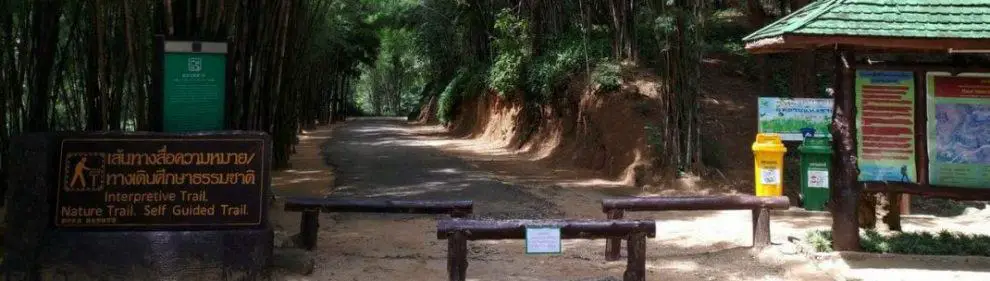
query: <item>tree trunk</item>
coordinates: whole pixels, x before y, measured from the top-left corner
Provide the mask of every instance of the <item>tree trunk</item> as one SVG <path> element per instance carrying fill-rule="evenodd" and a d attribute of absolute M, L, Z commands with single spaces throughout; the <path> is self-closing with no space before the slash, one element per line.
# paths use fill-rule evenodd
<path fill-rule="evenodd" d="M 51 95 L 51 76 L 59 34 L 59 20 L 61 13 L 61 1 L 53 0 L 51 1 L 35 1 L 32 16 L 32 44 L 31 55 L 32 65 L 31 72 L 27 75 L 31 76 L 31 88 L 30 105 L 27 130 L 33 132 L 49 131 L 48 108 Z"/>
<path fill-rule="evenodd" d="M 746 9 L 747 7 L 746 13 L 749 25 L 751 29 L 759 29 L 765 25 L 769 18 L 767 14 L 764 10 L 759 0 L 747 0 Z"/>
<path fill-rule="evenodd" d="M 611 0 L 609 7 L 611 17 L 613 33 L 613 50 L 615 57 L 621 60 L 634 60 L 633 52 L 634 48 L 633 46 L 634 42 L 632 41 L 635 27 L 632 12 L 632 7 L 634 4 L 634 0 Z"/>
<path fill-rule="evenodd" d="M 145 78 L 143 54 L 139 55 L 137 44 L 134 39 L 142 36 L 137 32 L 138 28 L 135 25 L 133 12 L 129 3 L 131 1 L 123 1 L 123 5 L 125 16 L 124 32 L 128 55 L 128 67 L 131 80 L 130 82 L 132 94 L 135 94 L 134 103 L 135 120 L 136 130 L 143 131 L 150 129 L 147 118 L 146 100 L 147 98 L 144 85 L 146 83 Z M 137 5 L 140 7 L 146 7 L 143 3 Z M 141 11 L 145 9 L 137 9 Z"/>

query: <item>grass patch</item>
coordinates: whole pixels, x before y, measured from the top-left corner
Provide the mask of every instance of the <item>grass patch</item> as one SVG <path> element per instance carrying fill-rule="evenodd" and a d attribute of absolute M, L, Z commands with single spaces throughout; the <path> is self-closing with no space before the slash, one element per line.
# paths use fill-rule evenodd
<path fill-rule="evenodd" d="M 990 256 L 990 236 L 984 235 L 973 235 L 944 231 L 936 233 L 924 232 L 903 232 L 890 235 L 884 235 L 872 230 L 867 230 L 861 236 L 861 247 L 865 252 L 900 254 L 925 255 Z M 809 231 L 806 238 L 813 248 L 819 252 L 832 252 L 832 238 L 831 231 L 825 230 Z"/>

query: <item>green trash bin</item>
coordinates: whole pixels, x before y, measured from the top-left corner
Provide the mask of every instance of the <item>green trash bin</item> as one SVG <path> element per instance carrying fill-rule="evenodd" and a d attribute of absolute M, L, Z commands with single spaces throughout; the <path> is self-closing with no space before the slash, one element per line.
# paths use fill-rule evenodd
<path fill-rule="evenodd" d="M 826 137 L 807 137 L 798 149 L 800 154 L 801 189 L 803 200 L 803 207 L 807 210 L 823 211 L 825 204 L 829 198 L 829 177 L 831 165 L 832 148 L 830 139 Z"/>

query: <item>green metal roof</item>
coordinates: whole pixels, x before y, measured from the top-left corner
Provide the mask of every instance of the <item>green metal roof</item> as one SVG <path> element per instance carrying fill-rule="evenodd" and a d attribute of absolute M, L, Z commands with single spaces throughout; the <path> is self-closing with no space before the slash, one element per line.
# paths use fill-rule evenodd
<path fill-rule="evenodd" d="M 819 37 L 841 36 L 846 37 L 881 37 L 889 39 L 927 39 L 931 40 L 954 39 L 972 40 L 983 39 L 990 42 L 990 0 L 818 0 L 795 12 L 753 33 L 743 39 L 747 44 L 747 48 L 756 48 L 777 45 L 786 45 L 786 36 Z"/>

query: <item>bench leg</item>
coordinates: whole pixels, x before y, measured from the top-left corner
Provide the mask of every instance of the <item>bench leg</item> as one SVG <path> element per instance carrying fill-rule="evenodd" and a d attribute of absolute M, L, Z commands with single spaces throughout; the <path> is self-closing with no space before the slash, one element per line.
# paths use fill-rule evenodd
<path fill-rule="evenodd" d="M 771 244 L 770 237 L 770 218 L 769 209 L 765 208 L 760 208 L 752 210 L 753 234 L 752 243 L 753 241 L 753 247 L 760 248 L 768 246 Z"/>
<path fill-rule="evenodd" d="M 620 259 L 621 243 L 621 238 L 608 238 L 606 242 L 605 257 L 606 261 L 615 261 Z M 625 213 L 621 210 L 609 210 L 607 213 L 607 218 L 610 220 L 615 220 L 622 219 Z"/>
<path fill-rule="evenodd" d="M 468 265 L 467 256 L 467 240 L 465 234 L 460 232 L 456 232 L 448 237 L 448 250 L 447 265 L 449 281 L 466 281 L 466 270 Z"/>
<path fill-rule="evenodd" d="M 316 248 L 319 226 L 319 210 L 312 211 L 308 210 L 307 211 L 303 211 L 301 215 L 300 230 L 301 248 L 311 251 Z"/>
<path fill-rule="evenodd" d="M 623 276 L 623 281 L 645 281 L 646 269 L 646 233 L 640 232 L 630 234 L 627 247 L 627 255 L 628 257 L 626 270 Z"/>

